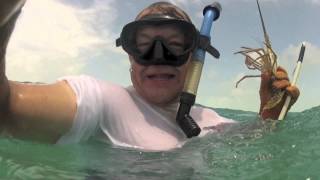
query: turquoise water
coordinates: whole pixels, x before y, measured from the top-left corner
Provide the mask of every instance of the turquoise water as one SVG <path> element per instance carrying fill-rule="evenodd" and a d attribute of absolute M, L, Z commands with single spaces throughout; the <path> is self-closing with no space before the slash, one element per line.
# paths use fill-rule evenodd
<path fill-rule="evenodd" d="M 264 124 L 256 120 L 256 113 L 224 109 L 216 109 L 221 115 L 240 121 L 239 125 L 228 128 L 223 132 L 212 134 L 202 138 L 194 138 L 182 148 L 169 152 L 149 153 L 116 148 L 109 144 L 93 141 L 87 143 L 67 146 L 57 146 L 0 138 L 0 179 L 109 179 L 113 180 L 132 179 L 173 179 L 177 180 L 198 179 L 241 179 L 245 180 L 256 179 L 270 179 L 311 180 L 320 179 L 320 106 L 298 113 L 290 113 L 284 122 L 276 124 L 270 123 Z"/>

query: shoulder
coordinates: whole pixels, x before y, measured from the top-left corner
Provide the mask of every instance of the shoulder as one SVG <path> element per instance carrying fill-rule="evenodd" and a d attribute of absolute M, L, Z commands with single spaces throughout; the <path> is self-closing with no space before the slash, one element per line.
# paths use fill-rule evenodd
<path fill-rule="evenodd" d="M 228 126 L 236 123 L 236 121 L 224 117 L 219 115 L 214 109 L 206 107 L 199 105 L 195 105 L 191 110 L 191 115 L 196 121 L 199 126 L 202 130 L 199 136 L 203 136 L 209 133 L 210 132 L 217 132 L 222 131 Z"/>
<path fill-rule="evenodd" d="M 206 107 L 200 105 L 196 105 L 192 107 L 191 114 L 196 120 L 197 118 L 198 123 L 202 125 L 203 127 L 208 126 L 216 126 L 221 124 L 234 123 L 237 121 L 232 120 L 219 115 L 214 109 Z"/>
<path fill-rule="evenodd" d="M 80 75 L 78 76 L 65 76 L 58 79 L 58 81 L 65 81 L 71 86 L 73 86 L 77 88 L 92 87 L 87 85 L 96 85 L 100 84 L 99 80 L 91 76 L 87 75 Z"/>
<path fill-rule="evenodd" d="M 87 139 L 95 134 L 100 122 L 104 120 L 106 116 L 105 114 L 106 102 L 104 101 L 111 99 L 113 92 L 106 93 L 104 89 L 111 89 L 118 86 L 114 84 L 104 81 L 98 79 L 87 75 L 81 75 L 77 76 L 66 76 L 58 79 L 58 82 L 65 81 L 72 89 L 76 96 L 77 111 L 75 116 L 73 125 L 70 131 L 58 141 L 60 143 L 79 142 Z"/>
<path fill-rule="evenodd" d="M 86 75 L 81 75 L 77 76 L 65 76 L 58 79 L 58 81 L 63 81 L 67 82 L 76 93 L 81 91 L 82 90 L 93 88 L 97 88 L 99 83 L 98 84 L 98 80 L 93 77 Z"/>
<path fill-rule="evenodd" d="M 78 76 L 66 76 L 58 79 L 58 81 L 66 81 L 76 93 L 77 95 L 81 95 L 79 93 L 83 92 L 90 93 L 95 93 L 96 95 L 98 94 L 103 93 L 103 91 L 112 91 L 124 89 L 123 87 L 117 84 L 107 81 L 102 80 L 88 75 L 80 75 Z"/>

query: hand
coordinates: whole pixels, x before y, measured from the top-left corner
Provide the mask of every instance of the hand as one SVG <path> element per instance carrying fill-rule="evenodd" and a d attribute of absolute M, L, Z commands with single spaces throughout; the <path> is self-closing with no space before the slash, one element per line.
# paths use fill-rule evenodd
<path fill-rule="evenodd" d="M 16 21 L 20 13 L 21 9 L 25 2 L 25 0 L 1 0 L 0 3 L 0 80 L 2 80 L 4 75 L 5 62 L 5 55 L 9 39 L 14 28 L 15 24 Z"/>
<path fill-rule="evenodd" d="M 281 67 L 278 67 L 274 77 L 272 77 L 271 72 L 265 72 L 261 74 L 260 96 L 260 111 L 259 113 L 262 119 L 273 119 L 277 120 L 285 101 L 286 98 L 289 94 L 291 97 L 291 101 L 288 109 L 296 102 L 300 94 L 299 90 L 296 86 L 292 86 L 289 81 L 288 75 L 286 71 L 286 70 Z M 274 94 L 275 90 L 285 90 L 285 94 L 282 98 L 280 102 L 274 107 L 270 109 L 264 109 L 264 107 L 270 99 Z"/>
<path fill-rule="evenodd" d="M 22 8 L 26 0 L 1 0 L 0 3 L 0 27 L 7 23 L 10 18 L 15 14 Z"/>
<path fill-rule="evenodd" d="M 2 114 L 7 111 L 8 106 L 8 102 L 10 93 L 8 80 L 5 74 L 5 58 L 7 46 L 16 21 L 20 13 L 19 13 L 25 2 L 25 0 L 1 0 L 0 3 L 0 119 L 2 118 L 1 114 Z"/>

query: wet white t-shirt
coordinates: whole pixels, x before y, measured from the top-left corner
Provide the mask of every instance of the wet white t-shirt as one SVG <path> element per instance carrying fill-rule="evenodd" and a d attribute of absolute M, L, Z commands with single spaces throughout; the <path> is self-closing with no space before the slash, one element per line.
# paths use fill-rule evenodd
<path fill-rule="evenodd" d="M 161 108 L 150 104 L 140 97 L 132 86 L 126 88 L 109 82 L 98 80 L 89 76 L 81 75 L 83 76 L 74 76 L 64 77 L 59 80 L 66 80 L 76 94 L 77 100 L 77 110 L 72 128 L 63 136 L 58 140 L 58 144 L 75 143 L 87 140 L 91 137 L 97 135 L 97 131 L 101 133 L 115 145 L 125 147 L 136 148 L 153 151 L 169 150 L 175 148 L 180 147 L 188 140 L 178 125 L 175 120 L 176 113 L 178 109 L 178 103 L 171 104 L 164 108 Z M 199 136 L 203 136 L 211 131 L 212 127 L 227 123 L 234 123 L 234 121 L 220 116 L 214 111 L 210 109 L 198 106 L 193 106 L 191 110 L 190 114 L 202 130 Z"/>

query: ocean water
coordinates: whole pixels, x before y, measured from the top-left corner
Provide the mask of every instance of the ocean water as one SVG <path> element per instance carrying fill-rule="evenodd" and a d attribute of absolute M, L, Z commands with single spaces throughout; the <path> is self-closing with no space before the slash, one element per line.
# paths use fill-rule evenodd
<path fill-rule="evenodd" d="M 155 180 L 160 179 L 189 180 L 222 180 L 227 179 L 248 180 L 253 179 L 270 180 L 286 179 L 293 180 L 313 180 L 320 179 L 320 106 L 297 113 L 289 113 L 287 119 L 280 123 L 263 123 L 257 119 L 256 113 L 243 111 L 224 109 L 215 109 L 222 115 L 240 121 L 238 125 L 226 128 L 223 132 L 211 134 L 203 138 L 194 138 L 182 148 L 167 152 L 140 152 L 135 150 L 121 149 L 114 147 L 110 144 L 102 143 L 94 140 L 83 144 L 64 146 L 49 145 L 4 138 L 0 138 L 0 179 L 86 179 L 102 179 L 121 180 L 142 179 Z"/>

